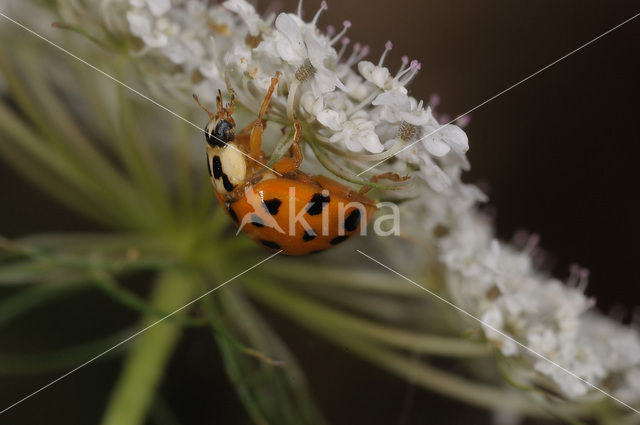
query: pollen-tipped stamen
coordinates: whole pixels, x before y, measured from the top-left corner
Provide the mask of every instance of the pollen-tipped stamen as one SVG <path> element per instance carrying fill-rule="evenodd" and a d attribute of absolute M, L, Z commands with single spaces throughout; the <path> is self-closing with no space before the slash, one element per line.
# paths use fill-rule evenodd
<path fill-rule="evenodd" d="M 326 32 L 327 36 L 332 37 L 335 35 L 336 31 L 335 27 L 332 25 L 328 25 L 326 28 Z"/>
<path fill-rule="evenodd" d="M 319 10 L 316 13 L 311 23 L 315 27 L 320 16 L 323 11 L 328 9 L 328 5 L 326 1 L 323 0 L 321 3 Z"/>
<path fill-rule="evenodd" d="M 404 55 L 401 59 L 401 65 L 398 71 L 397 70 L 396 78 L 398 78 L 398 75 L 402 74 L 406 70 L 408 63 L 409 65 L 409 60 L 408 56 Z"/>
<path fill-rule="evenodd" d="M 407 85 L 415 77 L 422 66 L 422 64 L 416 60 L 412 60 L 408 69 L 409 71 L 408 76 L 403 80 L 399 82 L 403 85 Z"/>
<path fill-rule="evenodd" d="M 402 60 L 402 63 L 399 69 L 394 78 L 394 80 L 398 81 L 399 79 L 405 75 L 410 71 L 410 67 L 408 66 L 409 62 L 409 60 L 408 56 L 403 56 L 401 60 Z"/>
<path fill-rule="evenodd" d="M 330 44 L 332 45 L 342 38 L 347 31 L 351 26 L 352 25 L 350 21 L 346 19 L 343 23 L 343 29 L 335 36 L 330 40 Z"/>
<path fill-rule="evenodd" d="M 370 48 L 368 45 L 362 46 L 361 43 L 357 42 L 354 45 L 352 54 L 350 56 L 345 62 L 346 65 L 350 67 L 368 55 Z"/>
<path fill-rule="evenodd" d="M 428 105 L 433 108 L 437 107 L 440 103 L 440 95 L 437 93 L 435 93 L 431 95 L 428 102 Z"/>
<path fill-rule="evenodd" d="M 342 46 L 340 49 L 338 53 L 338 60 L 340 60 L 344 54 L 345 51 L 350 42 L 350 38 L 348 37 L 343 37 L 341 41 Z"/>
<path fill-rule="evenodd" d="M 393 46 L 393 44 L 391 41 L 387 41 L 385 44 L 385 49 L 380 58 L 379 63 L 378 61 L 378 66 L 382 66 L 384 63 L 384 61 L 388 52 L 392 50 Z"/>

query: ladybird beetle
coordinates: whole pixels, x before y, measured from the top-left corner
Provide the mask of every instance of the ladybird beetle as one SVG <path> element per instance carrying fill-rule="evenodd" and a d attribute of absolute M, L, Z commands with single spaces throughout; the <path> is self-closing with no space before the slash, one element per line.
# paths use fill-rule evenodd
<path fill-rule="evenodd" d="M 339 244 L 358 232 L 361 226 L 366 226 L 376 211 L 376 203 L 364 194 L 369 186 L 358 192 L 322 175 L 310 175 L 298 170 L 303 158 L 300 146 L 302 131 L 298 118 L 294 118 L 294 138 L 288 156 L 281 157 L 270 169 L 262 163 L 269 160 L 261 149 L 262 138 L 266 123 L 263 119 L 279 78 L 279 72 L 271 80 L 270 87 L 263 100 L 257 119 L 236 134 L 233 116 L 235 96 L 231 89 L 229 103 L 225 108 L 220 90 L 216 99 L 217 111 L 214 115 L 201 105 L 196 95 L 192 95 L 198 104 L 210 117 L 205 129 L 207 167 L 217 199 L 240 230 L 265 247 L 291 255 L 304 255 L 322 251 Z M 372 181 L 382 178 L 398 181 L 406 179 L 391 173 L 372 177 Z"/>

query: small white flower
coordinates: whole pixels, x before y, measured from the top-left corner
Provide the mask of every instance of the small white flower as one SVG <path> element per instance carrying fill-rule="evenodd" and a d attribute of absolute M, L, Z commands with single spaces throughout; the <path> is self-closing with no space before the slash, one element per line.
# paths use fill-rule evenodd
<path fill-rule="evenodd" d="M 346 120 L 346 114 L 342 111 L 338 111 L 330 109 L 324 109 L 317 114 L 317 120 L 326 127 L 330 128 L 332 130 L 337 132 L 342 130 Z"/>
<path fill-rule="evenodd" d="M 424 141 L 425 146 L 430 153 L 437 157 L 441 157 L 452 151 L 459 153 L 465 153 L 469 148 L 467 134 L 459 127 L 452 124 L 441 126 L 435 121 L 423 127 L 423 134 L 427 135 Z"/>
<path fill-rule="evenodd" d="M 337 87 L 344 89 L 344 86 L 337 76 L 336 72 L 327 68 L 325 62 L 330 59 L 335 60 L 336 52 L 326 41 L 319 38 L 315 31 L 299 19 L 296 15 L 281 13 L 277 18 L 275 24 L 277 32 L 282 35 L 275 40 L 275 48 L 278 54 L 283 61 L 299 69 L 304 69 L 303 75 L 307 76 L 311 80 L 312 90 L 316 96 L 332 91 Z"/>
<path fill-rule="evenodd" d="M 264 26 L 264 22 L 256 11 L 253 5 L 244 0 L 228 0 L 223 3 L 224 7 L 240 16 L 248 27 L 250 34 L 257 35 L 260 33 L 260 29 Z"/>
<path fill-rule="evenodd" d="M 382 152 L 384 148 L 380 141 L 378 136 L 375 131 L 375 123 L 361 116 L 356 115 L 342 124 L 341 130 L 333 135 L 330 139 L 333 142 L 342 142 L 350 150 L 356 152 L 361 151 L 363 148 L 368 151 L 374 153 Z"/>
<path fill-rule="evenodd" d="M 481 318 L 485 334 L 488 338 L 496 343 L 503 354 L 507 356 L 511 356 L 518 353 L 518 347 L 513 340 L 505 337 L 499 332 L 502 332 L 504 327 L 504 320 L 501 311 L 497 308 L 494 307 L 486 312 Z"/>
<path fill-rule="evenodd" d="M 361 101 L 365 99 L 370 94 L 370 90 L 364 82 L 364 80 L 358 75 L 350 71 L 345 78 L 345 82 L 344 83 L 346 92 L 349 96 L 357 101 Z"/>
<path fill-rule="evenodd" d="M 376 86 L 381 89 L 387 88 L 388 82 L 391 81 L 390 71 L 384 66 L 378 66 L 368 61 L 362 61 L 358 63 L 358 69 L 360 73 L 364 78 L 366 80 L 372 83 Z"/>
<path fill-rule="evenodd" d="M 320 114 L 323 109 L 324 103 L 323 97 L 318 97 L 316 98 L 312 92 L 307 91 L 303 93 L 301 97 L 300 102 L 306 112 L 310 115 L 315 117 Z"/>
<path fill-rule="evenodd" d="M 155 16 L 160 16 L 166 13 L 171 7 L 171 0 L 130 0 L 129 3 L 133 6 L 138 8 L 142 8 L 147 7 L 151 13 Z"/>
<path fill-rule="evenodd" d="M 425 126 L 431 118 L 430 109 L 425 110 L 422 105 L 422 102 L 419 103 L 416 99 L 406 94 L 406 90 L 403 88 L 391 91 L 387 91 L 377 96 L 372 102 L 373 105 L 379 106 L 383 106 L 380 116 L 380 118 L 392 124 L 398 124 L 406 122 L 417 127 Z"/>
<path fill-rule="evenodd" d="M 150 15 L 141 9 L 128 11 L 126 16 L 130 26 L 131 33 L 136 36 L 142 38 L 146 45 L 153 48 L 158 48 L 166 46 L 169 40 L 168 35 L 163 32 L 160 28 L 154 28 L 155 23 Z"/>

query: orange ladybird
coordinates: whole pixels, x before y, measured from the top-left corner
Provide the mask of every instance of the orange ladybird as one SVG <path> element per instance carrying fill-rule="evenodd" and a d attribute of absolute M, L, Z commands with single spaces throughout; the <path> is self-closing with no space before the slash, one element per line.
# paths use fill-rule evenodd
<path fill-rule="evenodd" d="M 235 224 L 255 241 L 268 248 L 292 255 L 304 255 L 325 250 L 342 242 L 358 232 L 362 226 L 366 226 L 376 211 L 376 203 L 364 194 L 368 187 L 358 192 L 322 175 L 309 175 L 299 170 L 302 159 L 302 153 L 300 148 L 301 128 L 299 121 L 295 119 L 294 139 L 288 156 L 280 158 L 270 169 L 263 165 L 268 159 L 261 149 L 262 137 L 265 125 L 263 118 L 278 80 L 277 74 L 272 80 L 270 87 L 264 99 L 257 119 L 236 135 L 233 117 L 235 95 L 231 92 L 229 104 L 224 108 L 220 91 L 217 97 L 217 113 L 213 114 L 202 106 L 194 94 L 194 99 L 208 114 L 210 119 L 205 128 L 207 166 L 217 198 Z M 373 178 L 384 178 L 398 181 L 405 179 L 393 174 L 388 173 Z"/>

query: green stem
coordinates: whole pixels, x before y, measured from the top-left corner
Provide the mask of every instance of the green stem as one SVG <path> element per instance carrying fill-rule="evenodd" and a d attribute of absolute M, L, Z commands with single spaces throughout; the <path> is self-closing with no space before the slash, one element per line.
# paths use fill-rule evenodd
<path fill-rule="evenodd" d="M 138 337 L 126 360 L 120 376 L 117 381 L 102 421 L 102 425 L 136 425 L 144 423 L 146 416 L 171 354 L 180 336 L 181 328 L 173 323 L 165 321 L 152 327 Z M 192 283 L 186 274 L 173 270 L 160 275 L 152 296 L 151 302 L 156 308 L 169 311 L 173 311 L 189 301 L 192 290 Z M 154 316 L 145 317 L 142 327 L 148 326 L 158 319 Z"/>
<path fill-rule="evenodd" d="M 62 370 L 68 370 L 84 362 L 88 359 L 105 350 L 115 345 L 133 333 L 131 329 L 127 329 L 111 335 L 101 337 L 97 339 L 70 347 L 39 353 L 0 354 L 0 375 L 13 376 L 35 375 L 56 372 Z M 96 360 L 103 361 L 121 355 L 123 346 L 122 345 Z"/>
<path fill-rule="evenodd" d="M 260 283 L 248 283 L 250 293 L 265 302 L 279 307 L 283 311 L 294 316 L 303 323 L 325 330 L 330 329 L 335 330 L 369 340 L 418 353 L 454 357 L 470 357 L 485 356 L 490 353 L 490 348 L 483 344 L 462 339 L 409 331 L 395 327 L 381 324 L 327 307 L 315 302 L 304 296 L 298 295 L 278 285 L 265 285 L 265 279 L 261 276 Z"/>
<path fill-rule="evenodd" d="M 156 317 L 157 319 L 165 317 L 167 321 L 183 326 L 197 327 L 205 325 L 206 321 L 200 318 L 177 315 L 168 315 L 172 312 L 168 310 L 162 310 L 153 305 L 126 288 L 120 285 L 116 278 L 110 275 L 99 271 L 95 271 L 92 276 L 97 288 L 116 301 L 129 308 L 147 315 Z"/>
<path fill-rule="evenodd" d="M 27 313 L 48 302 L 51 302 L 59 298 L 72 295 L 75 291 L 85 290 L 90 287 L 82 282 L 69 282 L 69 283 L 52 286 L 46 285 L 39 285 L 31 287 L 14 295 L 5 298 L 0 304 L 0 326 L 3 326 L 22 315 Z"/>
<path fill-rule="evenodd" d="M 309 328 L 331 341 L 351 350 L 367 360 L 405 379 L 409 378 L 418 385 L 461 401 L 477 406 L 490 409 L 504 409 L 530 415 L 546 416 L 544 411 L 516 393 L 469 380 L 443 371 L 421 362 L 413 362 L 405 355 L 383 347 L 354 332 L 350 332 L 342 321 L 330 320 L 330 316 L 311 309 L 313 303 L 307 302 L 303 304 L 304 300 L 273 284 L 266 285 L 264 281 L 253 281 L 245 285 L 251 294 L 276 310 L 293 318 L 300 324 Z"/>
<path fill-rule="evenodd" d="M 360 291 L 368 293 L 376 293 L 415 297 L 422 292 L 413 285 L 406 285 L 402 280 L 391 275 L 384 275 L 374 270 L 362 268 L 350 268 L 333 265 L 329 267 L 322 265 L 309 264 L 287 259 L 279 259 L 280 261 L 265 263 L 264 268 L 265 272 L 278 279 L 284 276 L 295 277 L 296 283 L 325 288 L 329 285 L 336 289 L 344 289 Z"/>

